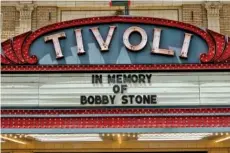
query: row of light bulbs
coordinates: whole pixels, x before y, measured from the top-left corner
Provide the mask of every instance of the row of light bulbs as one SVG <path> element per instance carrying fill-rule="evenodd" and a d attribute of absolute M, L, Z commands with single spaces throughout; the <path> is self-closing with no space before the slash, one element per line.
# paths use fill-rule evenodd
<path fill-rule="evenodd" d="M 230 135 L 230 133 L 226 132 L 227 133 L 214 133 L 212 134 L 217 136 L 220 135 L 222 136 L 225 135 Z"/>
<path fill-rule="evenodd" d="M 14 139 L 20 138 L 24 138 L 29 137 L 27 135 L 23 134 L 3 134 L 1 135 L 5 137 L 16 138 Z"/>
<path fill-rule="evenodd" d="M 103 133 L 100 135 L 105 136 L 109 136 L 107 137 L 114 136 L 122 136 L 126 137 L 124 136 L 129 137 L 137 137 L 138 134 L 139 134 L 143 134 L 144 133 L 140 133 L 136 134 L 137 133 L 115 133 L 117 134 L 113 133 Z M 7 137 L 16 138 L 14 139 L 21 138 L 25 138 L 29 136 L 25 134 L 2 134 L 2 136 Z M 230 135 L 230 133 L 228 132 L 222 132 L 220 133 L 212 133 L 213 136 L 222 136 L 226 135 L 226 136 Z M 149 133 L 145 133 L 144 134 L 148 134 Z M 151 134 L 150 132 L 149 134 Z M 47 133 L 46 135 L 48 135 Z"/>
<path fill-rule="evenodd" d="M 140 133 L 136 134 L 132 133 L 134 134 L 126 133 L 117 134 L 111 133 L 105 133 L 107 134 L 102 134 L 102 136 L 119 136 L 117 135 L 122 136 L 135 137 L 139 134 L 148 134 L 148 133 Z M 212 133 L 213 136 L 222 136 L 226 135 L 226 136 L 230 135 L 230 133 L 228 132 L 222 132 L 220 133 Z M 149 135 L 150 134 L 152 133 L 149 133 Z"/>
<path fill-rule="evenodd" d="M 131 137 L 137 137 L 137 134 L 132 133 L 134 134 L 127 133 L 123 133 L 119 134 L 118 132 L 118 134 L 112 133 L 108 133 L 104 134 L 104 133 L 100 135 L 105 136 L 109 136 L 107 137 L 111 136 L 115 136 L 113 137 L 117 136 L 121 136 L 126 137 L 124 136 Z"/>

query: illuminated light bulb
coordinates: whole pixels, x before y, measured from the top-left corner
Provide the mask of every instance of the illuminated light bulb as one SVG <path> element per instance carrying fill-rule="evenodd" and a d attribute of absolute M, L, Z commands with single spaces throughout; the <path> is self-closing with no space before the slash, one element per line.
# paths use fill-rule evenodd
<path fill-rule="evenodd" d="M 102 136 L 105 136 L 104 132 L 103 134 L 102 132 Z"/>
<path fill-rule="evenodd" d="M 229 135 L 229 133 L 226 133 L 226 135 Z"/>
<path fill-rule="evenodd" d="M 123 133 L 122 136 L 125 136 L 125 133 Z"/>
<path fill-rule="evenodd" d="M 14 136 L 15 139 L 17 139 L 17 136 Z"/>
<path fill-rule="evenodd" d="M 218 133 L 215 133 L 216 136 L 218 136 Z"/>
<path fill-rule="evenodd" d="M 220 134 L 223 135 L 223 133 Z"/>
<path fill-rule="evenodd" d="M 9 134 L 9 137 L 12 137 L 12 134 Z"/>
<path fill-rule="evenodd" d="M 127 134 L 128 137 L 130 137 L 130 134 Z"/>
<path fill-rule="evenodd" d="M 110 136 L 109 132 L 107 135 L 108 136 Z"/>

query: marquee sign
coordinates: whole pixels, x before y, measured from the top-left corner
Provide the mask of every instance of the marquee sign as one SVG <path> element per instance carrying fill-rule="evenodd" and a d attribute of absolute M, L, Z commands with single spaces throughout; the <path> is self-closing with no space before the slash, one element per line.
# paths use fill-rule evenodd
<path fill-rule="evenodd" d="M 42 107 L 107 107 L 112 107 L 117 106 L 122 107 L 139 106 L 157 107 L 200 106 L 230 106 L 230 72 L 199 72 L 195 73 L 191 72 L 169 72 L 165 73 L 145 72 L 135 72 L 129 73 L 126 72 L 122 73 L 40 73 L 28 74 L 24 73 L 14 74 L 2 74 L 1 82 L 1 104 L 2 108 L 29 107 L 35 108 Z"/>
<path fill-rule="evenodd" d="M 3 71 L 73 71 L 130 70 L 219 70 L 230 69 L 230 38 L 207 29 L 206 30 L 187 24 L 176 21 L 156 18 L 144 17 L 120 16 L 111 16 L 107 17 L 97 17 L 73 20 L 52 24 L 39 29 L 33 32 L 28 32 L 2 42 L 1 62 Z"/>
<path fill-rule="evenodd" d="M 157 95 L 153 94 L 143 94 L 143 90 L 141 94 L 136 94 L 136 95 L 131 93 L 127 94 L 128 85 L 126 84 L 138 84 L 140 85 L 151 84 L 152 76 L 152 74 L 108 74 L 108 75 L 104 77 L 101 75 L 92 75 L 92 84 L 101 84 L 104 82 L 109 85 L 113 84 L 112 85 L 112 88 L 113 94 L 108 94 L 103 95 L 103 94 L 94 95 L 88 94 L 80 95 L 80 105 L 83 106 L 113 106 L 121 106 L 119 105 L 128 106 L 132 105 L 134 106 L 138 105 L 141 106 L 150 105 L 154 106 L 157 102 Z M 107 81 L 103 81 L 103 77 L 105 80 Z M 100 87 L 98 87 L 98 90 L 100 90 Z"/>

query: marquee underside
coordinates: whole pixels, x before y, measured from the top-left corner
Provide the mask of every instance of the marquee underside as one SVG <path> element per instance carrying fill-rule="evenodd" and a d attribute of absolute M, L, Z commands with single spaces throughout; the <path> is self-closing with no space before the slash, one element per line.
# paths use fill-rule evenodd
<path fill-rule="evenodd" d="M 205 30 L 188 24 L 170 20 L 145 17 L 119 16 L 108 16 L 79 19 L 57 23 L 40 28 L 33 32 L 28 32 L 2 42 L 1 67 L 2 74 L 1 83 L 1 127 L 2 133 L 110 133 L 187 132 L 230 132 L 230 71 L 230 38 L 207 29 Z M 139 97 L 145 95 L 154 97 L 154 100 L 147 100 L 145 104 Z M 124 75 L 130 75 L 131 81 L 120 81 Z M 117 81 L 109 81 L 110 75 L 116 75 Z M 135 99 L 124 100 L 123 96 L 134 96 Z M 135 77 L 140 75 L 144 76 L 135 82 Z M 102 98 L 98 100 L 97 96 L 106 97 L 111 99 Z M 112 37 L 115 26 L 117 31 Z M 141 36 L 134 34 L 138 31 Z M 96 25 L 100 26 L 99 32 Z M 101 37 L 106 38 L 106 43 Z M 87 96 L 87 101 L 83 99 Z M 130 35 L 133 31 L 134 35 Z"/>

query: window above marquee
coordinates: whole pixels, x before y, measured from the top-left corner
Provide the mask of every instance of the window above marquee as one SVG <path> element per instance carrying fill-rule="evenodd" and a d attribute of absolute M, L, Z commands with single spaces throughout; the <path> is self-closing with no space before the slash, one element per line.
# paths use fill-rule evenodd
<path fill-rule="evenodd" d="M 117 13 L 121 11 L 122 14 L 123 9 L 119 9 L 115 10 L 116 9 L 107 10 L 109 9 L 101 10 L 100 9 L 96 10 L 96 9 L 92 11 L 90 10 L 84 9 L 86 10 L 71 10 L 65 9 L 67 10 L 61 10 L 60 13 L 60 21 L 64 21 L 76 19 L 89 17 L 102 16 L 110 16 L 117 15 Z M 169 10 L 167 9 L 149 9 L 145 8 L 147 9 L 130 9 L 130 15 L 133 16 L 141 16 L 152 17 L 168 19 L 173 20 L 179 21 L 179 16 L 180 18 L 179 12 L 180 12 L 178 8 L 173 8 Z"/>

